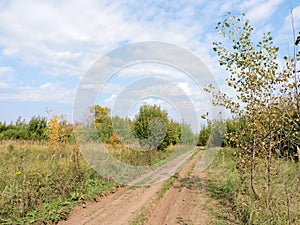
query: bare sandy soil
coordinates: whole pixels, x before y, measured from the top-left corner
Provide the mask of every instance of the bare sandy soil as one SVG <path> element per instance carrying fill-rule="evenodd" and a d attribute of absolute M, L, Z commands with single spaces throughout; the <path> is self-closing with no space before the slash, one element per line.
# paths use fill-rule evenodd
<path fill-rule="evenodd" d="M 138 187 L 123 187 L 119 189 L 113 194 L 100 198 L 98 202 L 87 203 L 85 208 L 79 206 L 73 210 L 68 219 L 59 223 L 61 225 L 79 224 L 96 225 L 121 225 L 130 224 L 143 213 L 144 224 L 151 225 L 170 225 L 175 224 L 190 225 L 207 224 L 209 220 L 209 213 L 207 207 L 207 196 L 203 187 L 204 183 L 203 179 L 206 175 L 205 172 L 199 172 L 199 159 L 202 155 L 202 151 L 197 152 L 187 164 L 186 163 L 179 173 L 178 177 L 172 186 L 167 190 L 162 198 L 158 199 L 157 193 L 162 187 L 164 182 L 148 186 Z"/>

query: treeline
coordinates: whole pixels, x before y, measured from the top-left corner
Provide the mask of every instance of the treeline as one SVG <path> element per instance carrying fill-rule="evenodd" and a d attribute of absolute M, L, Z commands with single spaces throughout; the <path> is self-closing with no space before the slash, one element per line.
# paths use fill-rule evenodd
<path fill-rule="evenodd" d="M 16 139 L 29 140 L 45 140 L 47 139 L 46 132 L 47 128 L 47 124 L 48 122 L 46 117 L 37 116 L 33 116 L 28 123 L 26 120 L 19 117 L 18 118 L 15 123 L 12 122 L 8 124 L 5 122 L 0 122 L 0 140 Z"/>
<path fill-rule="evenodd" d="M 212 134 L 212 130 L 217 131 L 224 130 L 224 136 L 222 133 L 223 138 L 221 144 L 222 147 L 227 147 L 236 148 L 239 144 L 238 138 L 241 137 L 243 128 L 250 125 L 252 121 L 247 121 L 242 117 L 240 118 L 228 119 L 224 122 L 212 121 L 208 121 L 208 124 L 202 126 L 199 132 L 197 142 L 197 146 L 206 146 L 210 142 L 215 143 L 212 139 L 221 134 Z M 280 157 L 284 157 L 289 159 L 300 160 L 299 150 L 300 137 L 297 132 L 300 132 L 300 121 L 296 119 L 296 111 L 292 112 L 293 108 L 287 110 L 289 110 L 291 114 L 294 119 L 292 123 L 293 127 L 291 131 L 288 126 L 282 129 L 275 133 L 271 140 L 277 146 L 274 146 L 273 154 L 275 154 Z M 284 124 L 291 123 L 291 120 L 288 118 L 284 118 L 280 121 Z"/>
<path fill-rule="evenodd" d="M 141 106 L 138 113 L 132 121 L 130 118 L 122 118 L 118 116 L 110 117 L 110 109 L 99 105 L 96 105 L 90 108 L 89 122 L 88 125 L 79 129 L 80 134 L 80 129 L 84 130 L 83 135 L 84 140 L 99 140 L 105 143 L 122 143 L 128 145 L 134 145 L 139 144 L 144 149 L 150 150 L 151 149 L 163 150 L 168 146 L 172 144 L 174 145 L 179 144 L 194 144 L 197 136 L 193 133 L 189 124 L 176 122 L 169 117 L 167 111 L 160 108 L 160 106 L 154 105 L 145 105 Z"/>
<path fill-rule="evenodd" d="M 95 105 L 89 108 L 88 120 L 88 124 L 79 123 L 73 124 L 69 123 L 63 115 L 57 115 L 50 111 L 48 113 L 50 117 L 33 116 L 28 122 L 20 117 L 16 121 L 8 124 L 4 122 L 0 122 L 0 140 L 7 140 L 11 139 L 18 140 L 25 140 L 48 141 L 52 148 L 58 148 L 59 143 L 75 143 L 75 133 L 83 138 L 87 141 L 99 141 L 111 144 L 120 143 L 128 145 L 134 145 L 138 143 L 142 148 L 150 150 L 154 148 L 158 150 L 164 150 L 168 145 L 185 144 L 194 144 L 196 136 L 192 131 L 189 124 L 176 122 L 169 118 L 167 111 L 163 110 L 157 105 L 143 105 L 134 119 L 124 118 L 117 116 L 111 116 L 109 108 L 98 105 Z"/>

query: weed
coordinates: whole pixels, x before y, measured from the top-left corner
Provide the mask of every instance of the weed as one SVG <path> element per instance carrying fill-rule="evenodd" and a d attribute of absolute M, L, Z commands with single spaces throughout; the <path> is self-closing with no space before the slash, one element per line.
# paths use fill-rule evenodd
<path fill-rule="evenodd" d="M 75 204 L 79 204 L 82 201 L 96 199 L 99 194 L 114 187 L 114 183 L 107 181 L 89 167 L 81 157 L 79 153 L 73 145 L 66 145 L 56 151 L 54 156 L 47 146 L 28 142 L 15 142 L 14 143 L 4 142 L 0 142 L 0 224 L 43 224 L 56 223 L 60 220 L 66 219 L 68 214 Z"/>
<path fill-rule="evenodd" d="M 134 219 L 131 221 L 129 221 L 129 225 L 143 225 L 146 219 L 146 218 L 148 211 L 144 209 L 143 209 L 140 215 L 139 215 Z"/>

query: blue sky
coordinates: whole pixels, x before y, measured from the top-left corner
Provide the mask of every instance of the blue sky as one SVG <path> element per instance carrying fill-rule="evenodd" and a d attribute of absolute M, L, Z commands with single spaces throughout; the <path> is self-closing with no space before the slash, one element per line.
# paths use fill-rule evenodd
<path fill-rule="evenodd" d="M 69 0 L 63 1 L 35 1 L 1 0 L 0 5 L 0 121 L 15 121 L 19 115 L 28 120 L 34 115 L 46 115 L 45 109 L 50 109 L 59 114 L 65 114 L 68 120 L 72 120 L 73 103 L 76 92 L 81 80 L 90 66 L 99 58 L 114 49 L 129 43 L 145 41 L 162 41 L 175 44 L 189 50 L 200 58 L 207 66 L 223 91 L 230 92 L 224 83 L 227 74 L 218 65 L 216 56 L 212 51 L 212 42 L 220 39 L 214 28 L 217 22 L 222 20 L 227 11 L 235 13 L 245 13 L 247 17 L 255 28 L 254 35 L 258 37 L 264 32 L 271 31 L 276 45 L 280 46 L 280 53 L 285 56 L 290 51 L 293 44 L 290 11 L 290 7 L 294 8 L 294 16 L 296 32 L 300 31 L 300 0 L 240 0 L 230 1 L 216 0 L 212 1 L 202 0 L 178 1 L 138 1 L 134 0 L 122 1 Z M 102 94 L 95 102 L 113 108 L 117 98 L 130 83 L 151 75 L 166 77 L 171 80 L 192 99 L 197 113 L 204 113 L 208 110 L 202 93 L 179 71 L 162 65 L 148 63 L 128 67 L 114 75 L 104 88 Z M 133 109 L 143 102 L 165 104 L 158 98 L 143 99 L 140 103 L 131 105 Z M 166 87 L 157 90 L 157 96 L 162 91 L 170 90 Z M 127 115 L 132 116 L 130 111 Z M 147 88 L 151 88 L 151 83 Z"/>

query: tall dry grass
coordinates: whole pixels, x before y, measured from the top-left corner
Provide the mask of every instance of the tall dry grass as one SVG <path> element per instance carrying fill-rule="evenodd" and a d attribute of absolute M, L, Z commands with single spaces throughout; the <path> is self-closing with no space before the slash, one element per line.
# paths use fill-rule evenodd
<path fill-rule="evenodd" d="M 96 199 L 99 193 L 110 190 L 115 185 L 103 178 L 90 168 L 82 158 L 76 145 L 61 144 L 56 151 L 51 151 L 45 143 L 29 141 L 1 141 L 0 147 L 0 224 L 51 224 L 66 218 L 68 213 L 74 205 L 86 200 Z"/>

